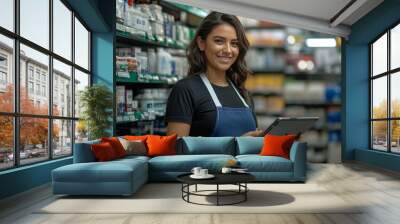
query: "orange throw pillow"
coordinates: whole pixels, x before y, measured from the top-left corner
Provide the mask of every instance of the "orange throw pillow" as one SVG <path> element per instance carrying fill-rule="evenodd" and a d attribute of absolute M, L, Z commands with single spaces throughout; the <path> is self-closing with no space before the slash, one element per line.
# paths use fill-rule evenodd
<path fill-rule="evenodd" d="M 106 142 L 104 142 L 97 144 L 93 144 L 91 145 L 91 149 L 96 159 L 96 160 L 101 162 L 103 161 L 107 161 L 112 160 L 117 158 L 117 155 L 116 157 L 115 152 L 110 143 Z"/>
<path fill-rule="evenodd" d="M 101 142 L 109 142 L 112 147 L 114 151 L 117 158 L 125 157 L 126 155 L 126 151 L 123 146 L 120 142 L 118 138 L 116 137 L 103 137 L 101 140 Z"/>
<path fill-rule="evenodd" d="M 146 141 L 148 149 L 148 156 L 152 157 L 156 156 L 167 155 L 175 155 L 176 153 L 176 145 L 177 135 L 175 134 L 173 135 L 168 136 L 148 135 L 148 136 Z"/>
<path fill-rule="evenodd" d="M 297 140 L 298 136 L 294 135 L 289 135 L 279 136 L 271 135 L 267 134 L 264 138 L 264 142 L 263 147 L 260 153 L 260 155 L 265 156 L 278 156 L 283 157 L 287 159 L 290 159 L 290 149 L 294 141 Z"/>

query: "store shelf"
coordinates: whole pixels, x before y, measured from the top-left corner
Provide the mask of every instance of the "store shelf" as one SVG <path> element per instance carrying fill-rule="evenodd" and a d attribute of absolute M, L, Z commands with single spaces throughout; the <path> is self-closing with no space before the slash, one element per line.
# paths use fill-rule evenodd
<path fill-rule="evenodd" d="M 270 75 L 275 75 L 279 74 L 280 75 L 284 75 L 284 71 L 282 70 L 252 70 L 252 74 L 255 75 L 267 75 L 272 74 Z"/>
<path fill-rule="evenodd" d="M 320 80 L 337 81 L 339 82 L 341 78 L 341 74 L 334 74 L 314 73 L 285 73 L 284 71 L 280 70 L 275 71 L 271 70 L 263 70 L 265 71 L 259 70 L 255 70 L 257 71 L 253 71 L 253 75 L 272 75 L 281 74 L 285 76 L 287 78 L 291 78 L 299 80 Z"/>
<path fill-rule="evenodd" d="M 265 97 L 274 96 L 282 96 L 282 92 L 267 91 L 263 91 L 249 90 L 250 94 L 253 96 L 267 96 Z"/>
<path fill-rule="evenodd" d="M 162 6 L 171 7 L 175 8 L 181 11 L 203 18 L 208 15 L 208 11 L 203 9 L 191 6 L 178 3 L 165 1 L 160 1 L 160 3 Z"/>
<path fill-rule="evenodd" d="M 277 116 L 275 117 L 283 116 L 283 111 L 281 112 L 275 112 L 261 111 L 257 111 L 254 113 L 258 116 Z"/>
<path fill-rule="evenodd" d="M 296 106 L 313 107 L 340 107 L 341 105 L 341 103 L 339 102 L 313 102 L 295 101 L 287 101 L 285 102 L 286 106 Z"/>
<path fill-rule="evenodd" d="M 341 79 L 341 74 L 326 74 L 318 73 L 314 74 L 302 73 L 292 73 L 290 74 L 288 73 L 283 74 L 288 78 L 292 78 L 300 80 L 320 80 L 335 81 L 339 82 Z"/>
<path fill-rule="evenodd" d="M 286 51 L 286 50 L 285 46 L 269 45 L 263 45 L 257 44 L 253 44 L 252 46 L 251 44 L 249 48 L 262 49 L 273 49 L 277 50 Z"/>
<path fill-rule="evenodd" d="M 117 124 L 124 124 L 138 122 L 151 122 L 157 120 L 157 118 L 163 117 L 166 115 L 152 115 L 153 119 L 147 118 L 145 117 L 149 115 L 148 114 L 146 115 L 147 112 L 143 113 L 145 112 L 135 111 L 137 112 L 131 112 L 131 114 L 129 114 L 117 115 Z"/>
<path fill-rule="evenodd" d="M 157 37 L 151 37 L 134 34 L 121 30 L 117 30 L 116 33 L 117 42 L 120 43 L 137 46 L 158 47 L 172 48 L 177 49 L 186 49 L 186 45 L 180 42 L 179 42 L 172 40 L 162 39 L 164 40 L 158 40 Z M 122 26 L 124 25 L 119 25 Z"/>
<path fill-rule="evenodd" d="M 246 26 L 244 27 L 246 31 L 255 30 L 281 30 L 285 28 L 285 27 L 281 25 L 276 24 L 273 26 Z"/>
<path fill-rule="evenodd" d="M 130 72 L 129 77 L 122 77 L 116 76 L 116 81 L 117 85 L 135 85 L 138 87 L 149 88 L 168 87 L 172 87 L 175 83 L 168 82 L 165 80 L 161 80 L 167 77 L 165 76 L 167 75 L 155 74 L 148 74 L 144 75 L 152 78 L 156 80 L 152 80 L 149 79 L 145 80 L 138 80 L 138 74 L 135 72 Z M 170 76 L 167 78 L 178 78 L 175 76 Z"/>

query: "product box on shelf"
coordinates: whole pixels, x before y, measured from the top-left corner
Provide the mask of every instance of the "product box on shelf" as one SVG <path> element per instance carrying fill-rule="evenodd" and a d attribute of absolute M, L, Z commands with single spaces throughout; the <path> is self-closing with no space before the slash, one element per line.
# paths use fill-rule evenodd
<path fill-rule="evenodd" d="M 128 112 L 132 112 L 133 110 L 133 104 L 132 106 L 133 98 L 133 90 L 129 89 L 130 90 L 126 90 L 126 111 Z"/>
<path fill-rule="evenodd" d="M 126 104 L 125 97 L 125 86 L 116 86 L 116 100 L 117 110 L 117 114 L 122 114 L 126 112 L 126 107 L 125 102 Z"/>

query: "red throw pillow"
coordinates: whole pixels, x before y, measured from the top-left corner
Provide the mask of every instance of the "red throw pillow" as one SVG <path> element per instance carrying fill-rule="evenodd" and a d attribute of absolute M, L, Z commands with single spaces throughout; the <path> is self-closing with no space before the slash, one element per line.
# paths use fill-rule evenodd
<path fill-rule="evenodd" d="M 299 136 L 294 135 L 290 135 L 278 136 L 266 134 L 264 138 L 264 142 L 263 147 L 260 153 L 260 155 L 265 156 L 278 156 L 290 159 L 290 149 L 293 143 L 298 137 Z"/>
<path fill-rule="evenodd" d="M 93 144 L 91 145 L 91 149 L 97 161 L 107 161 L 112 160 L 117 158 L 117 157 L 113 148 L 111 144 L 107 142 L 103 142 L 98 144 Z"/>
<path fill-rule="evenodd" d="M 148 156 L 155 157 L 153 156 L 170 155 L 175 155 L 176 153 L 176 143 L 177 135 L 175 134 L 173 135 L 168 136 L 148 135 L 148 136 L 146 141 L 148 149 Z"/>
<path fill-rule="evenodd" d="M 103 137 L 101 140 L 101 142 L 109 142 L 112 147 L 114 151 L 117 158 L 125 157 L 126 155 L 126 151 L 123 146 L 120 142 L 118 138 L 116 137 Z"/>

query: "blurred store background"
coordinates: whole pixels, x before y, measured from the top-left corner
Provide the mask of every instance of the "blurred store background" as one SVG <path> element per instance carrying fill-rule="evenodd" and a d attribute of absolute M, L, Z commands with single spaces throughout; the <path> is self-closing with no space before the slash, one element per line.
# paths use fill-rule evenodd
<path fill-rule="evenodd" d="M 244 26 L 251 45 L 246 57 L 247 62 L 254 74 L 250 76 L 246 84 L 254 99 L 259 128 L 267 128 L 276 117 L 285 116 L 295 117 L 300 116 L 317 116 L 321 118 L 315 126 L 301 137 L 309 146 L 307 157 L 310 162 L 340 162 L 341 120 L 341 51 L 341 43 L 340 38 L 262 21 L 245 18 L 239 18 Z M 163 1 L 131 1 L 117 0 L 117 25 L 116 74 L 117 122 L 117 135 L 130 134 L 165 134 L 166 128 L 164 120 L 167 99 L 171 87 L 180 79 L 184 78 L 187 73 L 186 47 L 191 40 L 201 19 L 207 15 L 209 11 L 185 5 Z"/>

